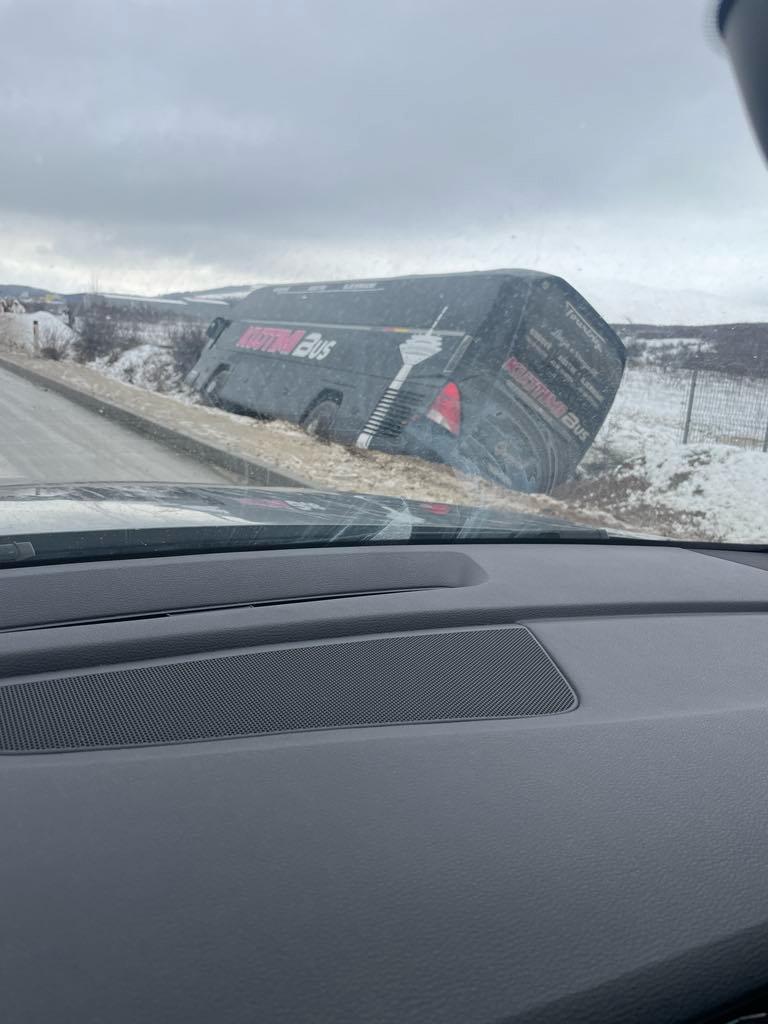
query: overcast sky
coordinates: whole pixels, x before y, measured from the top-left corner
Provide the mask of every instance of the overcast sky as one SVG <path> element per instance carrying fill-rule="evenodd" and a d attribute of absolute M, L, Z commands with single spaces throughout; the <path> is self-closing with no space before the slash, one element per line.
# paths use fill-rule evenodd
<path fill-rule="evenodd" d="M 726 61 L 718 51 L 709 21 L 713 0 L 94 0 L 0 0 L 0 167 L 0 280 L 78 291 L 97 280 L 103 289 L 147 292 L 235 283 L 522 265 L 561 273 L 575 282 L 618 279 L 655 287 L 690 288 L 758 299 L 768 292 L 768 174 L 749 131 Z"/>

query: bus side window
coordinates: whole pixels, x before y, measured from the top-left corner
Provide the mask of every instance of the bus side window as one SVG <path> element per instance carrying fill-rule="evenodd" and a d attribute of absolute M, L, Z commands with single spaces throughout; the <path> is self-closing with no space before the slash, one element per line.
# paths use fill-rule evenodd
<path fill-rule="evenodd" d="M 206 333 L 209 339 L 208 348 L 212 347 L 224 331 L 231 325 L 232 321 L 221 317 L 216 317 L 211 323 L 207 329 Z"/>

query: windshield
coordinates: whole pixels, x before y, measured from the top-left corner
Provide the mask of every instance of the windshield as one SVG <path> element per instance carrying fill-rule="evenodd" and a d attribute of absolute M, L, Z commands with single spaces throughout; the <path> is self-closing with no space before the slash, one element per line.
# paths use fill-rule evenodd
<path fill-rule="evenodd" d="M 714 0 L 573 0 L 391 3 L 266 3 L 241 0 L 0 0 L 3 23 L 0 117 L 4 156 L 0 219 L 0 562 L 117 554 L 139 534 L 142 553 L 230 547 L 445 539 L 640 539 L 758 545 L 768 543 L 768 293 L 764 246 L 768 218 L 768 180 L 715 29 Z"/>

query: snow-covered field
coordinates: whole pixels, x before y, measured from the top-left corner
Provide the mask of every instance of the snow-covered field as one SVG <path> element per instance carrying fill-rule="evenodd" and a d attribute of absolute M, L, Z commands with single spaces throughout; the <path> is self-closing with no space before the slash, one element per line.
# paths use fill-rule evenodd
<path fill-rule="evenodd" d="M 627 370 L 612 411 L 580 469 L 579 478 L 561 488 L 554 498 L 532 498 L 542 512 L 664 536 L 751 543 L 765 542 L 768 532 L 768 454 L 719 442 L 733 432 L 739 415 L 727 403 L 720 411 L 722 422 L 712 422 L 713 440 L 682 445 L 681 438 L 691 371 L 665 371 L 641 363 Z M 436 499 L 435 493 L 450 494 L 450 469 L 378 454 L 366 461 L 334 445 L 318 450 L 295 426 L 278 423 L 264 424 L 217 410 L 200 410 L 215 419 L 218 440 L 245 435 L 261 438 L 263 458 L 310 480 L 318 479 L 318 463 L 328 471 L 323 486 L 394 492 L 409 497 L 424 496 L 431 500 L 504 501 L 480 480 L 457 482 L 456 495 Z M 189 412 L 178 417 L 190 416 L 196 399 L 181 384 L 168 348 L 147 337 L 115 359 L 99 359 L 87 365 L 101 376 L 150 392 L 158 392 L 178 400 Z M 0 343 L 35 354 L 30 316 L 0 314 Z M 74 336 L 55 317 L 45 324 L 69 348 Z M 751 387 L 768 395 L 768 384 L 756 381 Z M 48 314 L 34 314 L 41 322 Z"/>

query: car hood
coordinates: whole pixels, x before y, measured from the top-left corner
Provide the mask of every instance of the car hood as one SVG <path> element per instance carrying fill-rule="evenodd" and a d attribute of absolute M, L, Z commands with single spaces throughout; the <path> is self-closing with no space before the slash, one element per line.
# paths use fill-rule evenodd
<path fill-rule="evenodd" d="M 415 528 L 452 532 L 498 531 L 508 534 L 573 531 L 595 534 L 595 530 L 555 519 L 488 508 L 466 507 L 432 502 L 408 501 L 398 497 L 302 489 L 136 483 L 83 483 L 68 485 L 20 485 L 0 487 L 0 536 L 5 538 L 67 532 L 258 526 L 293 527 L 304 530 L 314 527 L 363 530 L 376 540 L 409 540 Z"/>

